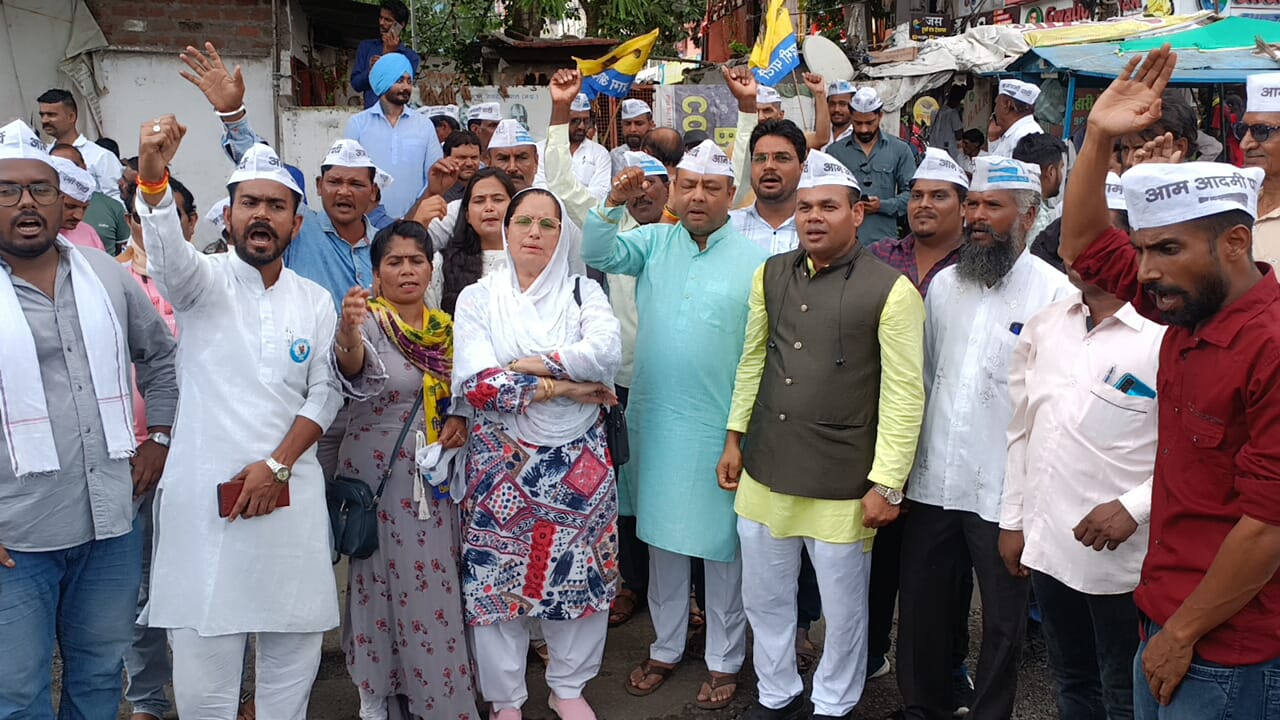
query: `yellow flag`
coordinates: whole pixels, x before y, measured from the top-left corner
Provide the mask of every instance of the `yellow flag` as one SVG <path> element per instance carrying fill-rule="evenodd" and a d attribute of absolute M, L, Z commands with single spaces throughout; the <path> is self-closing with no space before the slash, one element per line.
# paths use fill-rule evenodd
<path fill-rule="evenodd" d="M 749 57 L 749 64 L 761 85 L 774 86 L 788 74 L 799 67 L 799 54 L 793 25 L 784 0 L 770 0 L 769 7 L 764 17 L 763 29 L 756 42 Z"/>
<path fill-rule="evenodd" d="M 602 94 L 614 97 L 626 97 L 636 76 L 644 67 L 659 36 L 659 30 L 655 29 L 647 34 L 633 38 L 623 43 L 601 58 L 594 60 L 586 60 L 574 57 L 578 69 L 584 77 L 582 91 L 593 99 L 597 95 Z"/>

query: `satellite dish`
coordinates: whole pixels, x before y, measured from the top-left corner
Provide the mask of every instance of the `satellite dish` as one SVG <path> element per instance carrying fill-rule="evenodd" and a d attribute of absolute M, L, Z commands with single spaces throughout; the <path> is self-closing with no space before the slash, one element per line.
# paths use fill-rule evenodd
<path fill-rule="evenodd" d="M 805 37 L 803 44 L 802 51 L 804 59 L 810 71 L 820 75 L 829 83 L 835 80 L 852 80 L 854 73 L 853 65 L 841 47 L 835 43 L 819 35 Z"/>

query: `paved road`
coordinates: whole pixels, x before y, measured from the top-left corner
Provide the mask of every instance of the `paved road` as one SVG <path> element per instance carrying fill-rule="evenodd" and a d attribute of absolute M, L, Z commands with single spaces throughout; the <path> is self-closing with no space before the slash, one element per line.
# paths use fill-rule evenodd
<path fill-rule="evenodd" d="M 586 694 L 602 720 L 733 720 L 754 700 L 754 676 L 751 672 L 749 658 L 737 702 L 721 711 L 709 712 L 697 709 L 693 702 L 704 673 L 691 663 L 678 670 L 662 690 L 649 697 L 633 698 L 622 688 L 630 671 L 645 655 L 652 633 L 646 614 L 639 614 L 629 623 L 610 632 L 604 664 L 599 677 L 588 686 Z M 309 720 L 352 720 L 357 717 L 358 701 L 354 688 L 347 676 L 336 633 L 331 633 L 326 643 L 326 651 L 308 713 Z M 1017 720 L 1057 720 L 1044 661 L 1027 660 L 1021 668 Z M 855 720 L 879 720 L 902 705 L 894 677 L 892 673 L 870 683 L 854 716 Z M 547 689 L 541 675 L 542 667 L 533 661 L 529 674 L 530 699 L 525 707 L 526 720 L 552 720 L 554 716 L 546 707 Z M 980 610 L 974 609 L 971 637 L 976 641 L 979 637 Z M 815 627 L 815 639 L 820 639 L 821 625 Z M 129 720 L 122 706 L 120 720 Z M 970 657 L 977 656 L 975 646 Z"/>

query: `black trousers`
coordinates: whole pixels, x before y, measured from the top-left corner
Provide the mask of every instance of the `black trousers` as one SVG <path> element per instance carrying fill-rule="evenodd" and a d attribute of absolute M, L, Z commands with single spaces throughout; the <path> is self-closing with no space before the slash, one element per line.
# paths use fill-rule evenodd
<path fill-rule="evenodd" d="M 635 593 L 643 604 L 647 596 L 649 569 L 648 545 L 638 538 L 636 531 L 636 518 L 632 516 L 618 516 L 618 558 L 622 587 Z M 616 390 L 620 405 L 625 410 L 629 394 L 629 388 L 618 386 Z"/>
<path fill-rule="evenodd" d="M 969 720 L 1008 720 L 1012 715 L 1015 702 L 1018 668 L 1027 618 L 1029 579 L 1010 576 L 998 554 L 998 525 L 971 513 L 915 503 L 905 522 L 901 565 L 908 570 L 901 575 L 897 677 L 906 707 L 906 717 L 915 720 L 946 720 L 952 713 L 953 606 L 957 575 L 968 570 L 964 562 L 966 552 L 977 575 L 983 611 L 982 638 Z"/>
<path fill-rule="evenodd" d="M 896 521 L 878 530 L 874 541 L 869 593 L 868 667 L 878 667 L 881 658 L 887 655 L 890 649 L 894 614 L 897 607 L 902 560 L 902 542 L 907 512 Z M 964 663 L 969 649 L 969 616 L 973 587 L 973 576 L 966 549 L 953 597 L 951 630 L 953 653 L 951 664 L 952 670 L 959 669 Z"/>

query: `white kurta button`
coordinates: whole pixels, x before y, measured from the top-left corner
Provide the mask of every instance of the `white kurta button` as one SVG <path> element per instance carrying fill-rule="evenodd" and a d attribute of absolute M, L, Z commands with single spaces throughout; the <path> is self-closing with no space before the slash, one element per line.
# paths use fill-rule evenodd
<path fill-rule="evenodd" d="M 785 421 L 787 417 L 785 413 L 781 413 L 780 415 L 779 413 L 779 420 L 781 421 Z"/>
<path fill-rule="evenodd" d="M 793 383 L 793 379 L 788 377 L 784 381 L 786 385 L 792 385 Z"/>
<path fill-rule="evenodd" d="M 800 307 L 801 312 L 805 312 L 809 309 L 807 304 L 802 304 Z"/>
<path fill-rule="evenodd" d="M 794 348 L 798 350 L 802 348 L 803 347 L 802 342 L 798 341 L 797 340 L 794 344 Z"/>

